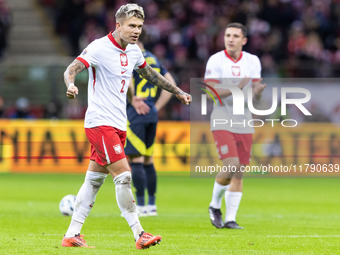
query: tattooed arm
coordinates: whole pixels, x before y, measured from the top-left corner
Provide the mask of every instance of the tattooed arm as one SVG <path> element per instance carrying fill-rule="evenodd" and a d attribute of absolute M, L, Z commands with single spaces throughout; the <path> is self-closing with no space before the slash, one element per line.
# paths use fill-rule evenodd
<path fill-rule="evenodd" d="M 171 83 L 156 71 L 147 64 L 144 68 L 135 70 L 140 74 L 140 75 L 154 85 L 155 85 L 171 93 L 175 94 L 178 99 L 184 104 L 185 104 L 189 105 L 192 100 L 190 95 L 184 92 L 179 88 Z"/>
<path fill-rule="evenodd" d="M 78 88 L 74 85 L 76 75 L 77 75 L 85 69 L 86 67 L 83 63 L 78 60 L 74 60 L 67 68 L 65 72 L 64 73 L 64 81 L 67 88 L 67 92 L 66 94 L 69 99 L 74 99 L 78 93 L 79 92 Z"/>

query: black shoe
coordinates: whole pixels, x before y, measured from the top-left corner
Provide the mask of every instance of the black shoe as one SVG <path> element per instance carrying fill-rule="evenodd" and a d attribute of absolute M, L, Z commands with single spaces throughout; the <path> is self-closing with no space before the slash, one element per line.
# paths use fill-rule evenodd
<path fill-rule="evenodd" d="M 243 227 L 238 225 L 235 221 L 228 221 L 230 222 L 226 222 L 223 227 L 223 228 L 234 229 L 244 229 Z"/>
<path fill-rule="evenodd" d="M 220 209 L 216 209 L 210 206 L 209 208 L 209 212 L 211 223 L 217 228 L 221 228 L 223 227 L 222 214 Z"/>

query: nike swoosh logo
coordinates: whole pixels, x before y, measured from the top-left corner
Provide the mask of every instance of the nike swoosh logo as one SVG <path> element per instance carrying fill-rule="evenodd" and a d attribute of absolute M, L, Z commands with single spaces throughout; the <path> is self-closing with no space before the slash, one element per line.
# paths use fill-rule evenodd
<path fill-rule="evenodd" d="M 121 71 L 121 74 L 124 74 L 127 70 L 123 71 Z"/>

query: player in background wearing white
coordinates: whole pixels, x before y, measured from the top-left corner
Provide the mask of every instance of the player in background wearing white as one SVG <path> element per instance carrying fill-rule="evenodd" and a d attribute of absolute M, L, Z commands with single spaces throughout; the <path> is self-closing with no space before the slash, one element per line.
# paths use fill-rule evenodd
<path fill-rule="evenodd" d="M 215 88 L 227 83 L 228 86 L 238 86 L 245 94 L 245 89 L 252 85 L 253 97 L 258 100 L 262 92 L 266 85 L 261 83 L 261 65 L 258 57 L 242 50 L 247 41 L 247 30 L 241 23 L 230 23 L 226 28 L 224 37 L 225 47 L 226 49 L 215 54 L 210 57 L 207 63 L 205 75 L 205 83 L 214 87 L 223 102 L 222 106 L 214 106 L 211 116 L 211 127 L 220 158 L 224 166 L 231 166 L 238 170 L 234 173 L 219 172 L 216 176 L 213 191 L 212 200 L 209 206 L 209 213 L 212 224 L 217 228 L 243 229 L 236 222 L 236 216 L 242 196 L 243 180 L 243 175 L 240 169 L 241 165 L 248 165 L 251 156 L 252 136 L 255 130 L 251 127 L 247 126 L 248 120 L 252 120 L 252 115 L 247 107 L 244 115 L 233 115 L 233 109 L 231 91 L 227 89 Z M 222 220 L 221 206 L 223 195 L 225 195 L 226 209 L 225 221 Z M 213 125 L 213 119 L 221 119 L 228 120 L 228 124 L 220 125 Z"/>
<path fill-rule="evenodd" d="M 110 172 L 116 189 L 116 200 L 122 214 L 133 232 L 137 249 L 144 249 L 156 244 L 161 241 L 161 237 L 144 232 L 138 217 L 134 198 L 131 189 L 131 174 L 129 165 L 124 152 L 124 146 L 126 134 L 127 119 L 126 112 L 126 96 L 129 80 L 134 69 L 142 76 L 152 83 L 174 94 L 183 103 L 188 105 L 191 101 L 191 96 L 169 82 L 146 63 L 141 51 L 136 43 L 141 32 L 144 20 L 144 9 L 136 4 L 128 4 L 120 7 L 116 14 L 116 30 L 105 36 L 90 43 L 82 53 L 67 68 L 64 74 L 64 80 L 67 87 L 67 98 L 74 99 L 78 93 L 78 89 L 74 84 L 76 75 L 87 68 L 89 73 L 88 92 L 88 107 L 84 123 L 86 135 L 91 144 L 91 154 L 90 161 L 84 182 L 77 195 L 74 211 L 70 225 L 62 241 L 62 246 L 70 247 L 72 246 L 89 247 L 80 232 L 83 224 L 93 206 L 98 191 L 106 177 Z"/>

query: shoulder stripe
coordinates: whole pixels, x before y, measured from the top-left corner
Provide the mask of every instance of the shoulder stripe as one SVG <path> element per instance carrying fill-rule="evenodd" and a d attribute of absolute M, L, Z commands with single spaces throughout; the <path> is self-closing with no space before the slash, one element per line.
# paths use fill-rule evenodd
<path fill-rule="evenodd" d="M 141 69 L 144 68 L 146 65 L 146 61 L 144 61 L 144 63 L 142 65 L 138 66 L 140 70 Z"/>
<path fill-rule="evenodd" d="M 87 68 L 89 68 L 90 65 L 89 64 L 86 60 L 80 57 L 77 57 L 76 59 L 83 63 L 86 67 Z"/>

